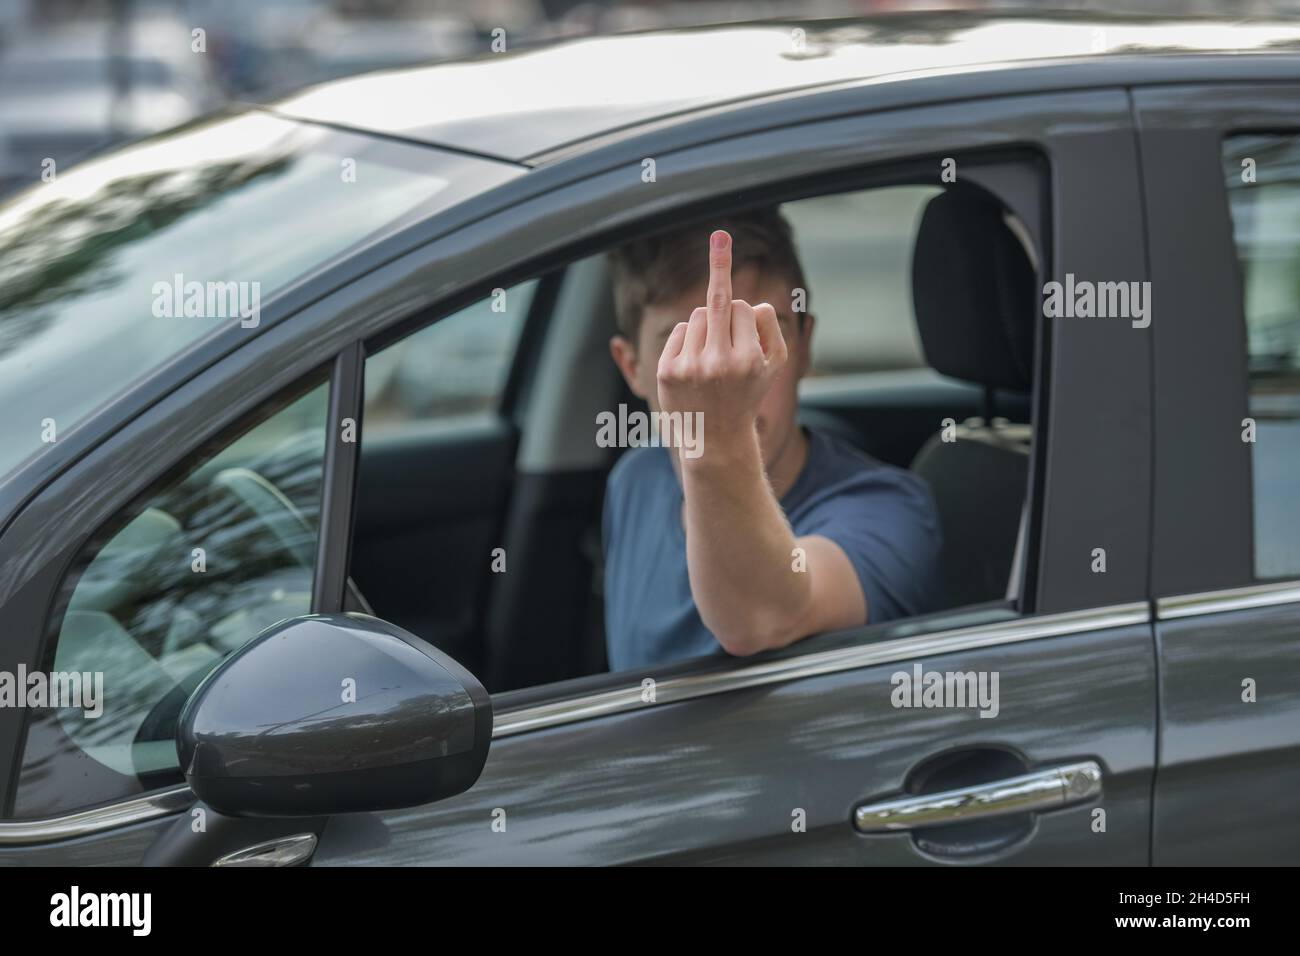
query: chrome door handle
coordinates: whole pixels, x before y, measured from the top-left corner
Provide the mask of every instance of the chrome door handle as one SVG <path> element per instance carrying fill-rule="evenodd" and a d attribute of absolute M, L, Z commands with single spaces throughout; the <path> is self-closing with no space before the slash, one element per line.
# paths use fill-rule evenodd
<path fill-rule="evenodd" d="M 223 856 L 211 864 L 212 867 L 283 867 L 294 866 L 304 862 L 312 856 L 317 846 L 317 836 L 313 833 L 304 833 L 260 843 Z"/>
<path fill-rule="evenodd" d="M 1101 793 L 1102 771 L 1095 761 L 1084 761 L 983 784 L 936 793 L 859 805 L 854 812 L 854 827 L 862 833 L 898 832 L 912 829 L 1064 807 L 1096 796 Z"/>

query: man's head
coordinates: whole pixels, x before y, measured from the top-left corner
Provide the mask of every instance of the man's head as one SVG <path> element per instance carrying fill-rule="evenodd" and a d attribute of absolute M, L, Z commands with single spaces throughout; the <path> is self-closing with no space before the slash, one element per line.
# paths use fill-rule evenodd
<path fill-rule="evenodd" d="M 813 315 L 795 311 L 796 304 L 806 311 L 808 299 L 807 287 L 788 223 L 775 208 L 701 223 L 627 243 L 612 253 L 614 291 L 618 332 L 611 341 L 611 352 L 630 389 L 658 412 L 657 367 L 664 345 L 677 322 L 686 322 L 695 308 L 705 305 L 709 274 L 709 238 L 714 230 L 724 230 L 732 236 L 732 296 L 754 305 L 765 302 L 774 306 L 790 358 L 773 381 L 759 409 L 758 426 L 765 464 L 770 468 L 796 434 L 797 384 L 809 365 Z"/>

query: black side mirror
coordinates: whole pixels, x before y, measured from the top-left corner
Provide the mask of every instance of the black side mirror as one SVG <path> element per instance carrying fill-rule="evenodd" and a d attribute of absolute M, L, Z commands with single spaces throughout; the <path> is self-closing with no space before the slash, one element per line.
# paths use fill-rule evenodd
<path fill-rule="evenodd" d="M 351 613 L 297 617 L 272 626 L 217 666 L 192 693 L 180 716 L 176 740 L 181 767 L 193 792 L 211 807 L 231 816 L 305 816 L 393 809 L 428 803 L 465 791 L 477 780 L 486 760 L 493 723 L 490 695 L 467 670 L 426 642 L 397 627 L 367 615 Z"/>

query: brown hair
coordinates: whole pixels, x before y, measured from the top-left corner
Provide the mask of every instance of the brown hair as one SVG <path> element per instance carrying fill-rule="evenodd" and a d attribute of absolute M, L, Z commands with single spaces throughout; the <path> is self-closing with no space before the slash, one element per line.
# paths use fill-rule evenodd
<path fill-rule="evenodd" d="M 727 231 L 733 239 L 733 273 L 754 265 L 761 273 L 778 274 L 789 281 L 791 288 L 803 288 L 807 299 L 806 281 L 794 244 L 790 225 L 777 208 L 772 208 L 699 222 L 679 229 L 634 240 L 611 252 L 617 328 L 621 334 L 636 346 L 645 308 L 672 301 L 708 281 L 708 243 L 710 234 L 718 228 Z"/>

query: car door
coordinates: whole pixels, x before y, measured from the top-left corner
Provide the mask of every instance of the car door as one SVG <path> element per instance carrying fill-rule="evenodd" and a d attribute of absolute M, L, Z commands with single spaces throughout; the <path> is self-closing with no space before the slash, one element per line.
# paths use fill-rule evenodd
<path fill-rule="evenodd" d="M 1300 89 L 1294 78 L 1227 85 L 1174 85 L 1133 92 L 1141 134 L 1152 281 L 1159 313 L 1154 321 L 1156 434 L 1153 559 L 1160 680 L 1160 754 L 1154 795 L 1153 862 L 1160 865 L 1293 864 L 1300 855 L 1300 826 L 1292 797 L 1300 783 L 1300 453 L 1300 224 Z"/>
<path fill-rule="evenodd" d="M 623 672 L 496 695 L 493 743 L 483 775 L 471 791 L 429 807 L 331 818 L 312 864 L 607 864 L 648 862 L 910 864 L 987 862 L 1145 864 L 1149 861 L 1150 799 L 1155 750 L 1155 665 L 1147 586 L 1150 477 L 1150 337 L 1128 321 L 1069 317 L 1044 320 L 1039 336 L 1031 506 L 1017 600 L 814 638 L 774 655 L 748 660 L 709 659 L 645 672 Z M 1145 278 L 1136 145 L 1124 91 L 1102 90 L 897 111 L 774 130 L 659 155 L 659 168 L 675 170 L 682 200 L 703 201 L 820 170 L 933 155 L 966 149 L 1033 144 L 1051 169 L 1043 275 L 1141 283 Z M 970 674 L 1001 689 L 997 707 L 904 707 L 894 691 L 913 675 Z M 598 207 L 575 205 L 565 214 L 596 231 L 638 214 L 625 186 Z M 954 803 L 996 808 L 998 815 L 964 822 L 951 814 Z M 551 225 L 544 220 L 523 224 L 510 246 Z M 596 183 L 614 194 L 621 168 Z"/>

